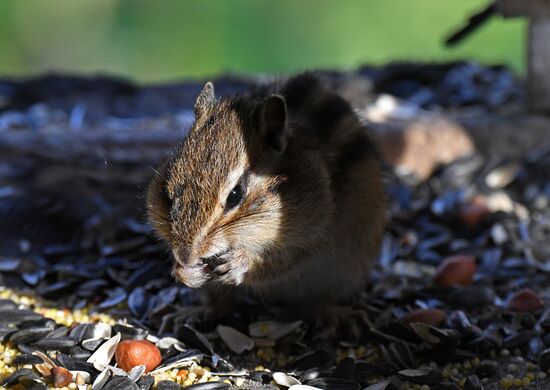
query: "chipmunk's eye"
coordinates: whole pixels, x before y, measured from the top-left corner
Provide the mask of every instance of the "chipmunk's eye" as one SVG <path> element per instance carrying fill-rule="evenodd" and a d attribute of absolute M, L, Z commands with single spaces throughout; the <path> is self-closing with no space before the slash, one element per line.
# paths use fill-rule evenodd
<path fill-rule="evenodd" d="M 242 200 L 244 196 L 244 189 L 242 185 L 241 184 L 237 184 L 231 191 L 228 196 L 226 201 L 225 210 L 228 211 L 232 209 L 238 205 Z"/>

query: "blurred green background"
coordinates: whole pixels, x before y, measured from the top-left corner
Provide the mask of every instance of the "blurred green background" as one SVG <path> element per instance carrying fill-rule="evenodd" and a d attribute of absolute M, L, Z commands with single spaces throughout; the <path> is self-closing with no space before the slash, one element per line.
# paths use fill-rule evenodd
<path fill-rule="evenodd" d="M 456 49 L 446 49 L 442 44 L 444 37 L 464 22 L 470 14 L 487 4 L 486 0 L 156 0 L 0 0 L 0 76 L 30 75 L 49 71 L 88 73 L 109 73 L 132 78 L 142 82 L 157 82 L 189 77 L 205 77 L 227 72 L 253 72 L 282 74 L 313 68 L 354 68 L 364 63 L 377 64 L 398 60 L 441 61 L 466 58 L 492 64 L 503 63 L 523 73 L 525 21 L 496 18 Z"/>

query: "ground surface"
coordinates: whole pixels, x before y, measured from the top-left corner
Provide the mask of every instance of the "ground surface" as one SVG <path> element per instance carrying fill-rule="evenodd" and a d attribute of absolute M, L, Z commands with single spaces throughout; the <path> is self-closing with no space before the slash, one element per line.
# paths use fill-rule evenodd
<path fill-rule="evenodd" d="M 26 82 L 0 82 L 0 282 L 3 288 L 0 294 L 0 373 L 6 386 L 37 389 L 52 385 L 52 379 L 40 364 L 45 358 L 31 355 L 37 351 L 48 353 L 54 365 L 81 372 L 82 387 L 108 379 L 103 388 L 174 388 L 173 382 L 207 388 L 241 387 L 254 388 L 304 384 L 323 389 L 445 388 L 546 387 L 550 357 L 549 314 L 550 148 L 542 145 L 519 157 L 504 160 L 493 154 L 475 153 L 435 170 L 425 181 L 387 167 L 387 186 L 391 199 L 391 221 L 383 243 L 380 260 L 367 287 L 351 304 L 333 309 L 333 317 L 317 323 L 285 320 L 279 309 L 243 302 L 218 321 L 206 320 L 197 310 L 199 304 L 196 293 L 171 281 L 167 254 L 151 237 L 143 218 L 143 191 L 155 165 L 164 158 L 192 120 L 192 100 L 201 85 L 193 83 L 159 88 L 139 89 L 122 81 L 52 78 Z M 511 103 L 521 103 L 521 89 L 500 70 L 477 68 L 479 82 L 465 83 L 473 69 L 460 65 L 377 70 L 367 68 L 357 75 L 328 74 L 330 80 L 358 106 L 368 110 L 381 92 L 394 94 L 419 111 L 481 109 L 488 115 Z M 163 360 L 151 376 L 135 371 L 129 375 L 106 364 L 115 364 L 108 353 L 98 361 L 96 351 L 117 342 L 117 332 L 125 339 L 148 339 L 160 348 Z M 216 86 L 221 95 L 245 89 L 257 80 L 221 80 Z"/>

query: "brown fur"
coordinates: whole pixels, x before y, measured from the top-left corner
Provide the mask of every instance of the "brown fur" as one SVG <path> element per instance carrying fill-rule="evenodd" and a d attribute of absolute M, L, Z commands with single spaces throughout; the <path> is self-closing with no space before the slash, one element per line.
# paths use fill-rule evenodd
<path fill-rule="evenodd" d="M 348 295 L 363 285 L 373 260 L 376 256 L 385 225 L 386 201 L 376 152 L 363 126 L 343 99 L 325 89 L 313 75 L 306 74 L 294 77 L 281 86 L 274 85 L 240 97 L 215 102 L 212 85 L 206 85 L 195 106 L 196 122 L 182 144 L 153 180 L 148 191 L 147 204 L 150 219 L 160 237 L 168 243 L 175 256 L 173 275 L 188 286 L 218 285 L 241 286 L 261 296 L 266 301 L 304 303 L 313 300 L 333 301 Z M 228 209 L 227 196 L 238 185 L 246 191 L 237 207 Z"/>

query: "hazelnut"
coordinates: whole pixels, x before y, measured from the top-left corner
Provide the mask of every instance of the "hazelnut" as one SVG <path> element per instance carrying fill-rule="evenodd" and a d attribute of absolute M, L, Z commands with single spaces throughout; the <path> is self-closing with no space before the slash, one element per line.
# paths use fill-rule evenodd
<path fill-rule="evenodd" d="M 485 198 L 480 196 L 477 196 L 472 199 L 470 203 L 464 205 L 460 208 L 459 215 L 459 219 L 463 225 L 470 227 L 476 227 L 487 218 L 487 216 L 491 214 L 491 211 L 489 207 Z"/>
<path fill-rule="evenodd" d="M 417 323 L 417 322 L 426 324 L 434 326 L 438 326 L 442 324 L 446 319 L 446 314 L 444 311 L 437 309 L 418 309 L 410 312 L 401 318 L 401 322 L 405 324 Z"/>
<path fill-rule="evenodd" d="M 455 285 L 471 285 L 476 269 L 475 257 L 467 255 L 457 255 L 446 258 L 438 267 L 434 278 L 434 282 L 437 286 L 444 287 L 449 287 Z"/>
<path fill-rule="evenodd" d="M 145 365 L 146 369 L 145 372 L 149 372 L 157 367 L 162 360 L 160 351 L 156 345 L 146 340 L 124 340 L 117 345 L 115 356 L 118 366 L 126 371 L 130 371 L 134 367 L 141 365 Z"/>
<path fill-rule="evenodd" d="M 512 311 L 523 312 L 532 312 L 536 311 L 544 306 L 543 300 L 534 291 L 529 288 L 524 288 L 514 293 L 510 298 L 507 305 L 507 309 Z"/>
<path fill-rule="evenodd" d="M 64 387 L 68 385 L 72 382 L 72 374 L 66 368 L 62 367 L 53 367 L 51 370 L 51 374 L 54 385 L 56 388 L 60 388 Z"/>

